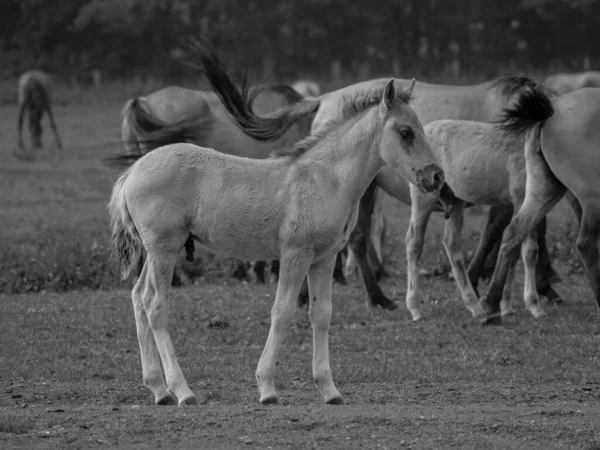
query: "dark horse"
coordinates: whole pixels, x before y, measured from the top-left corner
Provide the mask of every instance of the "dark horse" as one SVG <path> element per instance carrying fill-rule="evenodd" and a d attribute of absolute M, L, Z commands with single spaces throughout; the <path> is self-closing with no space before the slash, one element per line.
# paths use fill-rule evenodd
<path fill-rule="evenodd" d="M 53 131 L 58 149 L 62 149 L 62 144 L 58 132 L 54 118 L 51 103 L 51 97 L 52 79 L 48 73 L 38 70 L 33 70 L 23 73 L 19 79 L 18 90 L 19 115 L 18 120 L 18 141 L 21 152 L 15 156 L 31 159 L 34 153 L 26 154 L 24 150 L 22 135 L 22 126 L 25 113 L 28 115 L 29 129 L 31 134 L 32 150 L 42 148 L 42 127 L 41 122 L 44 114 L 47 113 L 49 118 L 51 127 Z"/>

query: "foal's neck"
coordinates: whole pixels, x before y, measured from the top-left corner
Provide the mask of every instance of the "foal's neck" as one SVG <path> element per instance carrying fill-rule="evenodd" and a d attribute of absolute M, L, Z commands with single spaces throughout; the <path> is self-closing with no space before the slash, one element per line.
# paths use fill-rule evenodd
<path fill-rule="evenodd" d="M 311 160 L 328 166 L 338 179 L 349 202 L 354 204 L 358 202 L 377 173 L 385 163 L 376 152 L 382 124 L 375 120 L 376 112 L 373 108 L 342 125 L 333 132 L 319 144 L 320 149 L 313 149 L 314 153 L 308 155 Z"/>

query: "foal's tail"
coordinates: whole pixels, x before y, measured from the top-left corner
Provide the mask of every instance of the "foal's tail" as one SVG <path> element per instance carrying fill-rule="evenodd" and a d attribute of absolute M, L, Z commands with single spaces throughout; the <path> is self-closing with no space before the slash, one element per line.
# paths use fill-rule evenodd
<path fill-rule="evenodd" d="M 554 109 L 551 98 L 552 94 L 547 88 L 525 77 L 505 77 L 506 85 L 515 87 L 515 78 L 520 79 L 523 83 L 520 88 L 514 91 L 515 99 L 512 107 L 504 109 L 502 118 L 498 121 L 500 128 L 514 133 L 521 134 L 530 130 L 537 126 L 539 130 L 545 121 L 554 114 Z M 497 83 L 501 88 L 503 83 L 501 78 Z"/>
<path fill-rule="evenodd" d="M 202 67 L 214 91 L 218 96 L 227 110 L 232 116 L 242 131 L 249 136 L 260 141 L 271 141 L 276 140 L 283 136 L 294 124 L 316 112 L 321 102 L 319 98 L 310 98 L 304 99 L 295 104 L 284 107 L 266 116 L 258 116 L 252 110 L 252 103 L 258 92 L 251 94 L 249 76 L 245 75 L 239 88 L 229 77 L 223 63 L 207 41 L 196 41 L 193 50 L 199 55 L 202 62 Z"/>
<path fill-rule="evenodd" d="M 124 187 L 131 170 L 127 169 L 119 178 L 114 186 L 108 207 L 109 211 L 112 234 L 113 253 L 116 257 L 121 273 L 122 279 L 125 280 L 129 275 L 143 248 L 142 241 L 128 210 L 125 195 Z"/>
<path fill-rule="evenodd" d="M 195 133 L 194 128 L 200 125 L 199 121 L 201 117 L 192 117 L 170 124 L 163 121 L 152 114 L 148 107 L 143 105 L 146 100 L 142 97 L 137 97 L 127 101 L 122 111 L 122 139 L 127 155 L 142 155 L 158 147 L 174 143 L 189 142 L 194 142 Z"/>

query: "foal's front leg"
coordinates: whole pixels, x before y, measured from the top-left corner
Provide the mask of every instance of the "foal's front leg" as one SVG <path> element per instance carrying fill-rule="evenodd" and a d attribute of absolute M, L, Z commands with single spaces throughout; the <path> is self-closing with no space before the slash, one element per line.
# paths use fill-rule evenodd
<path fill-rule="evenodd" d="M 464 255 L 462 248 L 461 235 L 464 217 L 464 202 L 456 199 L 453 202 L 449 218 L 446 220 L 443 244 L 452 267 L 453 274 L 462 298 L 464 304 L 474 317 L 480 315 L 483 311 L 479 305 L 477 295 L 469 280 L 465 266 Z"/>
<path fill-rule="evenodd" d="M 411 187 L 411 216 L 409 226 L 407 230 L 406 239 L 407 279 L 406 306 L 412 317 L 413 321 L 418 321 L 422 319 L 422 314 L 419 308 L 419 298 L 418 300 L 420 278 L 419 269 L 419 262 L 422 252 L 424 244 L 424 238 L 428 221 L 437 201 L 436 197 L 429 197 L 418 192 L 416 187 Z"/>
<path fill-rule="evenodd" d="M 331 277 L 336 257 L 317 263 L 310 267 L 308 274 L 308 279 L 310 299 L 309 315 L 313 330 L 313 379 L 324 398 L 326 404 L 341 404 L 343 399 L 333 383 L 329 360 L 328 336 L 332 312 L 331 291 L 332 286 Z"/>
<path fill-rule="evenodd" d="M 295 250 L 284 249 L 281 256 L 279 278 L 275 301 L 271 313 L 271 325 L 268 337 L 256 370 L 256 375 L 260 396 L 260 402 L 264 404 L 275 404 L 278 400 L 274 383 L 274 376 L 277 357 L 281 346 L 295 312 L 296 303 L 302 284 L 310 263 L 310 258 L 307 253 Z"/>

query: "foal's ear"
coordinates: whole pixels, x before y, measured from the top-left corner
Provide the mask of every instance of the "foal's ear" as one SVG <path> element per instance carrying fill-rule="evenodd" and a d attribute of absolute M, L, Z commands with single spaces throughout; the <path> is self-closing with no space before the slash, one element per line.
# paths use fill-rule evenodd
<path fill-rule="evenodd" d="M 394 103 L 396 99 L 396 90 L 394 82 L 394 78 L 392 78 L 385 86 L 381 102 L 381 107 L 383 112 L 389 112 L 393 107 Z"/>

